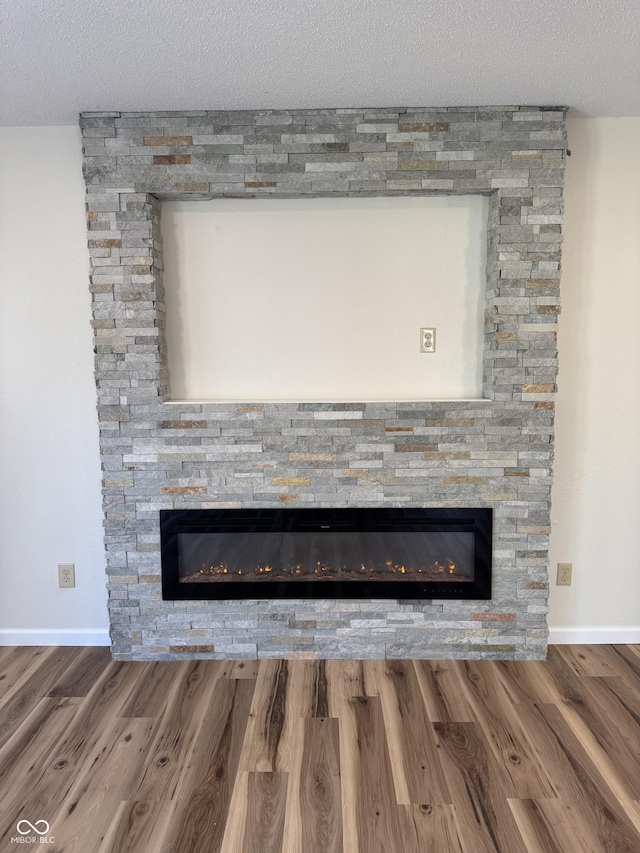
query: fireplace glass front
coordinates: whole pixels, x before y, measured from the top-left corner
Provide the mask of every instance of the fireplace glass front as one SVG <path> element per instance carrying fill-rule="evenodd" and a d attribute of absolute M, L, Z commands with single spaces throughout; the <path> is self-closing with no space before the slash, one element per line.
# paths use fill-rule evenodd
<path fill-rule="evenodd" d="M 435 598 L 486 599 L 491 596 L 491 551 L 492 509 L 445 509 L 347 508 L 339 509 L 161 510 L 161 537 L 163 592 L 164 599 L 309 598 Z"/>

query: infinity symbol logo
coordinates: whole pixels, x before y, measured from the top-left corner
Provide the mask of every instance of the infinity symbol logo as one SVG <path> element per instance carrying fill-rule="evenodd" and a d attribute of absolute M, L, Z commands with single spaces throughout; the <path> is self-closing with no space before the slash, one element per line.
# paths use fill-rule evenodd
<path fill-rule="evenodd" d="M 45 820 L 40 820 L 33 824 L 29 821 L 25 820 L 18 821 L 16 828 L 21 835 L 25 835 L 34 832 L 42 836 L 49 832 L 50 824 Z"/>

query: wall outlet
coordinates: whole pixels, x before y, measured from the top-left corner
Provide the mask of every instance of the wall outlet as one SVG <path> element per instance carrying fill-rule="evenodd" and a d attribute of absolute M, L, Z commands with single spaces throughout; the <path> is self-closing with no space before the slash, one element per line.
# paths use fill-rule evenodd
<path fill-rule="evenodd" d="M 434 353 L 435 351 L 436 328 L 420 328 L 420 353 Z"/>
<path fill-rule="evenodd" d="M 75 588 L 75 565 L 72 563 L 63 563 L 58 565 L 58 584 L 60 588 Z"/>
<path fill-rule="evenodd" d="M 557 563 L 557 585 L 564 586 L 570 586 L 572 583 L 572 569 L 573 567 L 572 563 L 565 562 Z"/>

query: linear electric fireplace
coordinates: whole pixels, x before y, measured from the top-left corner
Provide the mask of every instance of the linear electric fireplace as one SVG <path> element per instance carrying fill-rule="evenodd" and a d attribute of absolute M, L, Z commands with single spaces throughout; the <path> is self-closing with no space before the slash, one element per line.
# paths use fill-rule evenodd
<path fill-rule="evenodd" d="M 319 509 L 161 510 L 161 549 L 163 596 L 164 600 L 257 598 L 402 598 L 489 599 L 491 595 L 491 555 L 492 509 L 359 508 Z"/>

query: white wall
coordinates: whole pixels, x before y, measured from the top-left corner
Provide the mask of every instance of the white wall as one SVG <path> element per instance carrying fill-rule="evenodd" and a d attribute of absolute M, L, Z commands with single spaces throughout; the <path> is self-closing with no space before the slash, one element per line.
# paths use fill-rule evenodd
<path fill-rule="evenodd" d="M 80 133 L 75 127 L 54 128 L 3 128 L 0 134 L 0 643 L 106 644 L 108 626 L 102 532 L 100 469 L 93 376 L 91 319 L 85 227 Z M 76 563 L 76 589 L 57 588 L 57 562 Z"/>
<path fill-rule="evenodd" d="M 252 401 L 379 401 L 481 398 L 488 199 L 480 196 L 426 198 L 237 199 L 164 203 L 162 216 L 167 314 L 167 338 L 172 399 Z M 420 352 L 420 327 L 436 327 L 436 353 L 426 354 Z"/>
<path fill-rule="evenodd" d="M 0 129 L 0 642 L 23 642 L 22 630 L 43 642 L 93 642 L 105 637 L 107 619 L 100 500 L 100 481 L 87 274 L 80 139 L 76 128 Z M 569 121 L 569 143 L 574 155 L 568 160 L 562 315 L 560 319 L 560 368 L 553 503 L 552 568 L 558 560 L 574 562 L 574 584 L 569 588 L 551 587 L 552 638 L 595 638 L 640 639 L 640 273 L 640 119 L 574 119 Z M 56 563 L 76 562 L 77 589 L 57 589 Z"/>
<path fill-rule="evenodd" d="M 640 118 L 570 119 L 567 127 L 572 154 L 567 163 L 565 233 L 559 342 L 560 362 L 552 516 L 551 574 L 559 561 L 574 562 L 573 586 L 567 588 L 557 587 L 552 576 L 550 624 L 554 641 L 566 637 L 574 641 L 593 634 L 591 626 L 598 626 L 604 641 L 611 639 L 640 641 Z M 626 632 L 608 632 L 607 626 L 631 626 Z"/>

